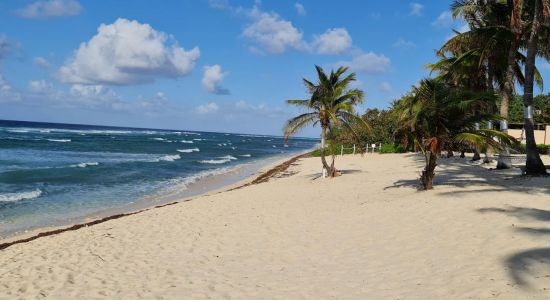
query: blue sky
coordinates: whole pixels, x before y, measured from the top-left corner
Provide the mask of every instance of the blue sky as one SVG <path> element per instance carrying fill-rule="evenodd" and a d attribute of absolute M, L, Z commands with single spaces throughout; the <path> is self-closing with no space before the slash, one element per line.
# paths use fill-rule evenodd
<path fill-rule="evenodd" d="M 369 1 L 355 0 L 327 1 L 256 1 L 218 0 L 168 1 L 123 0 L 111 1 L 85 0 L 0 1 L 0 119 L 7 119 L 232 132 L 281 134 L 285 120 L 300 112 L 285 105 L 283 100 L 307 97 L 301 81 L 303 77 L 314 79 L 314 65 L 318 64 L 327 69 L 348 64 L 360 80 L 354 85 L 365 90 L 367 100 L 358 111 L 371 107 L 386 108 L 392 99 L 397 98 L 428 73 L 423 67 L 435 59 L 434 51 L 453 34 L 451 29 L 464 30 L 461 21 L 453 21 L 448 12 L 450 1 Z M 318 130 L 305 130 L 303 135 L 314 136 Z M 542 68 L 544 75 L 550 72 L 546 63 Z"/>

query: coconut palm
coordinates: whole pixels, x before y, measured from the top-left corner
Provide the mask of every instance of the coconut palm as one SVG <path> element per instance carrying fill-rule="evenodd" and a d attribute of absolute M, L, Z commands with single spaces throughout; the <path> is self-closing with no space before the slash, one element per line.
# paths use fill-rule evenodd
<path fill-rule="evenodd" d="M 525 65 L 525 79 L 523 100 L 525 111 L 524 124 L 526 140 L 526 175 L 539 175 L 546 174 L 546 169 L 537 150 L 534 136 L 533 101 L 533 90 L 535 75 L 535 62 L 537 54 L 541 52 L 541 47 L 547 52 L 548 44 L 541 46 L 541 42 L 546 41 L 550 32 L 550 1 L 546 0 L 534 0 L 530 1 L 521 1 L 522 6 L 518 4 L 519 9 L 526 11 L 526 13 L 519 13 L 523 16 L 528 16 L 526 21 L 518 21 L 528 23 L 525 27 L 528 34 L 526 49 L 527 54 Z"/>
<path fill-rule="evenodd" d="M 538 15 L 545 18 L 545 12 L 550 12 L 548 0 L 525 1 L 519 0 L 457 0 L 452 4 L 453 15 L 463 17 L 469 25 L 469 30 L 463 33 L 458 33 L 441 48 L 440 53 L 449 52 L 462 55 L 460 61 L 468 61 L 468 56 L 478 56 L 480 69 L 485 69 L 489 89 L 496 85 L 501 95 L 500 108 L 500 114 L 502 118 L 501 129 L 506 133 L 509 105 L 514 96 L 514 87 L 516 82 L 532 92 L 524 92 L 525 95 L 532 95 L 533 81 L 542 89 L 542 77 L 533 63 L 531 70 L 532 74 L 527 74 L 528 60 L 538 55 L 548 59 L 548 27 L 539 25 L 535 31 L 530 30 L 535 23 L 531 21 L 535 15 L 534 10 L 537 5 L 540 9 Z M 528 143 L 531 150 L 528 155 L 530 174 L 540 172 L 542 163 L 535 149 L 534 135 L 527 134 Z M 538 37 L 533 39 L 532 57 L 524 54 L 530 37 L 530 32 L 537 32 Z M 510 161 L 499 159 L 498 168 L 506 168 L 510 166 Z M 532 131 L 532 125 L 525 124 L 526 133 Z M 507 157 L 508 152 L 505 148 L 502 157 Z M 522 70 L 523 64 L 527 70 Z"/>
<path fill-rule="evenodd" d="M 319 124 L 321 128 L 321 160 L 324 168 L 330 177 L 334 177 L 336 175 L 334 150 L 332 153 L 332 161 L 330 165 L 327 162 L 325 156 L 325 149 L 328 131 L 335 126 L 338 127 L 346 127 L 355 134 L 352 124 L 361 124 L 368 128 L 366 122 L 354 113 L 354 106 L 363 102 L 364 94 L 362 90 L 349 88 L 350 83 L 356 80 L 356 74 L 352 73 L 344 76 L 348 69 L 347 67 L 341 67 L 327 75 L 321 67 L 315 66 L 317 72 L 318 80 L 314 83 L 304 78 L 303 82 L 307 90 L 310 95 L 310 99 L 298 100 L 287 100 L 287 103 L 293 105 L 307 109 L 307 112 L 288 120 L 284 130 L 285 139 L 301 130 L 306 126 Z"/>
<path fill-rule="evenodd" d="M 408 134 L 424 155 L 425 161 L 425 166 L 420 178 L 423 190 L 433 189 L 433 180 L 438 157 L 442 149 L 446 149 L 449 144 L 457 143 L 477 148 L 489 148 L 500 149 L 501 145 L 512 143 L 513 138 L 504 133 L 489 128 L 485 129 L 477 128 L 476 123 L 499 118 L 491 114 L 481 113 L 479 107 L 492 105 L 496 100 L 494 93 L 482 93 L 453 88 L 446 83 L 438 79 L 425 79 L 412 89 L 412 94 L 403 98 L 403 103 L 399 103 L 400 114 L 399 121 L 401 134 Z"/>

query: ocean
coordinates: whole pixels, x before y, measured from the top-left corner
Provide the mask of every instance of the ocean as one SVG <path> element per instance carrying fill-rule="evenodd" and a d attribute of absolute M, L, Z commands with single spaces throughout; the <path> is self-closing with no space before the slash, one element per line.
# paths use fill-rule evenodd
<path fill-rule="evenodd" d="M 286 145 L 282 137 L 272 136 L 225 133 L 96 126 L 13 121 L 0 121 L 0 238 L 40 227 L 66 225 L 91 217 L 99 217 L 118 212 L 126 212 L 141 207 L 156 205 L 230 184 L 253 174 L 267 163 L 309 150 L 317 144 L 319 140 L 303 138 L 291 138 Z"/>

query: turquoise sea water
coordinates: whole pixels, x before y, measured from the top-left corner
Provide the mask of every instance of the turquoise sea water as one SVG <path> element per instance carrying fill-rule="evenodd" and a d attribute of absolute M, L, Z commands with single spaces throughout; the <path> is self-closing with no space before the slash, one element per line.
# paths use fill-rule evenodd
<path fill-rule="evenodd" d="M 227 173 L 239 166 L 278 156 L 301 152 L 313 147 L 318 141 L 311 139 L 293 138 L 285 145 L 282 137 L 239 134 L 111 127 L 10 121 L 0 121 L 0 236 L 38 227 L 53 225 L 80 218 L 113 208 L 122 208 L 153 195 L 161 195 L 174 189 L 183 190 L 189 185 L 219 174 Z"/>

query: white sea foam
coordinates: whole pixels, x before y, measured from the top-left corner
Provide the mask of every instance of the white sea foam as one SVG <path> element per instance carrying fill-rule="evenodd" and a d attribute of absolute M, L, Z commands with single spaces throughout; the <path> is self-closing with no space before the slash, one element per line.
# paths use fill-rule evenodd
<path fill-rule="evenodd" d="M 22 192 L 16 193 L 10 193 L 0 194 L 0 202 L 13 202 L 28 199 L 38 198 L 42 193 L 42 191 L 38 189 L 37 189 L 33 191 Z"/>
<path fill-rule="evenodd" d="M 251 154 L 242 154 L 244 155 L 240 155 L 238 156 L 245 157 L 251 157 Z"/>
<path fill-rule="evenodd" d="M 47 139 L 48 141 L 55 142 L 63 142 L 63 143 L 67 142 L 71 142 L 71 139 Z"/>
<path fill-rule="evenodd" d="M 160 141 L 164 141 L 167 139 L 161 138 L 157 138 L 159 137 L 155 138 L 151 138 L 154 140 Z"/>
<path fill-rule="evenodd" d="M 176 151 L 183 153 L 187 153 L 198 152 L 201 150 L 198 148 L 193 148 L 189 149 L 179 149 Z"/>
<path fill-rule="evenodd" d="M 231 161 L 228 159 L 212 159 L 210 160 L 200 160 L 199 163 L 208 164 L 223 164 Z"/>
<path fill-rule="evenodd" d="M 77 167 L 84 168 L 90 166 L 96 166 L 100 164 L 97 162 L 83 162 L 85 163 L 74 164 L 76 165 L 71 165 L 71 167 Z"/>
<path fill-rule="evenodd" d="M 179 141 L 182 143 L 186 143 L 190 144 L 195 143 L 191 140 L 183 140 Z"/>
<path fill-rule="evenodd" d="M 206 139 L 196 138 L 192 140 L 196 141 L 203 141 Z"/>
<path fill-rule="evenodd" d="M 200 133 L 192 132 L 182 131 L 184 132 L 170 132 L 173 134 L 182 135 L 186 135 L 186 136 L 190 135 L 194 135 L 198 136 L 202 135 Z"/>
<path fill-rule="evenodd" d="M 26 133 L 30 132 L 28 130 L 20 129 L 11 129 L 6 131 L 9 131 L 7 132 L 18 133 Z"/>
<path fill-rule="evenodd" d="M 199 163 L 208 164 L 222 164 L 227 163 L 233 160 L 237 160 L 237 158 L 230 155 L 228 155 L 226 156 L 219 157 L 216 159 L 204 160 L 200 160 Z"/>
<path fill-rule="evenodd" d="M 171 161 L 169 162 L 174 161 L 179 159 L 182 157 L 179 155 L 166 155 L 161 157 L 157 160 L 162 161 Z"/>

